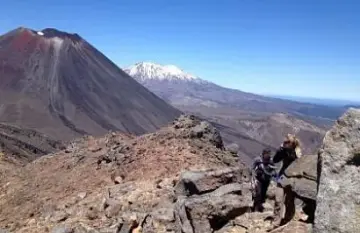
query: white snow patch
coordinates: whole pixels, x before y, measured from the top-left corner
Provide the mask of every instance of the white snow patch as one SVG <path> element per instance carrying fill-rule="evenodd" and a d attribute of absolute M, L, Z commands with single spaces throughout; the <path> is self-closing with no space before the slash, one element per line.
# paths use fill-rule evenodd
<path fill-rule="evenodd" d="M 37 34 L 41 36 L 44 36 L 44 33 L 40 31 L 38 31 Z"/>
<path fill-rule="evenodd" d="M 55 37 L 50 39 L 54 44 L 54 45 L 58 50 L 60 48 L 63 42 L 63 39 L 62 39 L 58 37 Z"/>
<path fill-rule="evenodd" d="M 129 75 L 137 78 L 143 80 L 149 79 L 168 80 L 177 80 L 192 81 L 196 81 L 200 80 L 199 78 L 191 74 L 185 72 L 179 68 L 173 65 L 166 65 L 164 66 L 157 64 L 149 62 L 141 62 L 129 67 L 129 68 L 124 69 Z"/>

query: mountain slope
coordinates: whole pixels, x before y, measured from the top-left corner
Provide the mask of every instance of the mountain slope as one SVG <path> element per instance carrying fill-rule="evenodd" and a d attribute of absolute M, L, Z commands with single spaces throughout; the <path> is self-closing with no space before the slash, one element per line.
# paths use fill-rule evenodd
<path fill-rule="evenodd" d="M 342 112 L 342 108 L 333 108 L 325 106 L 302 103 L 266 97 L 222 87 L 189 74 L 177 68 L 175 72 L 170 72 L 166 67 L 151 63 L 137 63 L 137 64 L 125 70 L 139 82 L 161 97 L 165 100 L 187 113 L 196 115 L 211 122 L 220 130 L 226 144 L 237 143 L 238 153 L 244 163 L 249 164 L 253 157 L 257 156 L 264 147 L 268 147 L 275 150 L 281 143 L 285 134 L 290 133 L 295 133 L 303 143 L 304 153 L 315 153 L 322 140 L 326 130 L 334 120 L 336 116 Z"/>
<path fill-rule="evenodd" d="M 84 134 L 102 134 L 109 130 L 119 130 L 125 132 L 139 134 L 155 130 L 178 116 L 180 112 L 135 81 L 100 52 L 78 35 L 59 31 L 55 29 L 45 29 L 39 32 L 24 28 L 19 28 L 0 37 L 0 121 L 13 123 L 17 125 L 36 129 L 58 139 L 67 139 Z"/>
<path fill-rule="evenodd" d="M 306 121 L 282 113 L 265 115 L 251 113 L 251 114 L 232 109 L 201 107 L 195 109 L 192 107 L 187 107 L 183 112 L 194 114 L 212 123 L 215 127 L 219 129 L 226 145 L 233 147 L 231 144 L 235 143 L 238 150 L 238 154 L 243 162 L 250 165 L 254 157 L 258 156 L 262 149 L 267 147 L 275 151 L 283 141 L 285 135 L 289 133 L 296 134 L 302 143 L 303 154 L 315 154 L 321 144 L 327 128 L 325 127 L 320 127 Z"/>
<path fill-rule="evenodd" d="M 150 134 L 141 135 L 137 137 L 120 134 L 112 133 L 102 137 L 86 137 L 76 140 L 72 149 L 45 156 L 16 170 L 0 179 L 0 193 L 3 194 L 0 199 L 0 228 L 10 228 L 12 232 L 46 232 L 45 227 L 52 227 L 66 220 L 89 219 L 96 220 L 79 212 L 82 208 L 75 207 L 77 195 L 85 192 L 85 198 L 98 197 L 105 198 L 103 191 L 108 190 L 110 196 L 114 193 L 106 188 L 118 183 L 121 176 L 123 180 L 118 187 L 129 182 L 134 182 L 130 189 L 122 191 L 122 196 L 128 198 L 127 205 L 120 208 L 122 215 L 131 210 L 139 213 L 149 207 L 153 209 L 154 205 L 143 205 L 141 201 L 155 198 L 159 200 L 158 208 L 165 204 L 164 189 L 156 188 L 155 193 L 144 191 L 145 187 L 160 185 L 169 181 L 169 185 L 178 178 L 181 171 L 186 170 L 199 170 L 211 168 L 226 168 L 231 164 L 239 167 L 240 163 L 228 152 L 216 147 L 211 139 L 218 134 L 212 126 L 192 117 L 183 116 L 170 125 Z M 84 208 L 105 209 L 107 208 L 97 200 Z M 73 206 L 75 211 L 65 217 L 58 219 L 58 213 L 64 210 L 68 213 Z M 27 224 L 29 216 L 37 221 L 31 226 Z M 126 197 L 133 188 L 137 193 L 131 197 Z M 200 133 L 196 137 L 192 136 L 194 131 Z M 217 142 L 221 143 L 220 137 Z M 120 232 L 116 230 L 109 232 Z M 106 223 L 102 223 L 103 228 Z"/>
<path fill-rule="evenodd" d="M 64 147 L 64 145 L 60 142 L 52 139 L 45 135 L 39 133 L 33 130 L 26 129 L 18 127 L 11 125 L 0 123 L 0 152 L 3 156 L 2 158 L 6 159 L 9 161 L 24 163 L 30 162 L 43 155 L 48 154 Z M 0 161 L 1 164 L 1 158 Z"/>
<path fill-rule="evenodd" d="M 177 106 L 205 106 L 218 108 L 223 106 L 239 109 L 245 111 L 259 113 L 279 113 L 277 112 L 288 113 L 297 116 L 305 116 L 314 120 L 325 122 L 332 124 L 332 121 L 342 114 L 346 109 L 342 107 L 332 107 L 314 104 L 303 103 L 292 101 L 262 96 L 233 89 L 223 87 L 196 77 L 185 79 L 180 77 L 188 74 L 176 67 L 177 72 L 173 72 L 165 76 L 163 74 L 168 66 L 163 66 L 147 62 L 145 63 L 138 63 L 124 70 L 146 87 L 162 98 Z M 161 78 L 156 78 L 158 76 Z"/>

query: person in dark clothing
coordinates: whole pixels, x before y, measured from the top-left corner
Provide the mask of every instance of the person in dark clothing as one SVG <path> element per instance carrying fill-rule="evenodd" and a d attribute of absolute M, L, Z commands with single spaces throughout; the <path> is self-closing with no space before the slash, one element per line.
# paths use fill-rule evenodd
<path fill-rule="evenodd" d="M 278 173 L 278 177 L 279 177 L 284 174 L 285 171 L 290 165 L 293 162 L 298 158 L 301 157 L 301 153 L 299 140 L 293 135 L 292 134 L 288 134 L 285 138 L 285 140 L 277 151 L 273 158 L 273 163 L 278 163 L 282 161 L 282 165 L 281 168 Z"/>
<path fill-rule="evenodd" d="M 252 206 L 253 211 L 263 211 L 263 204 L 266 199 L 266 194 L 272 177 L 276 175 L 275 167 L 273 165 L 271 158 L 271 152 L 268 148 L 262 151 L 262 155 L 256 158 L 253 163 L 252 170 L 252 183 L 251 181 L 252 186 L 253 204 L 253 208 Z"/>
<path fill-rule="evenodd" d="M 287 196 L 291 197 L 290 193 L 286 193 L 288 192 L 281 185 L 280 180 L 288 167 L 297 159 L 302 156 L 301 152 L 300 143 L 298 139 L 292 134 L 288 134 L 280 147 L 276 152 L 273 158 L 273 162 L 276 163 L 282 162 L 282 165 L 276 177 L 277 185 L 275 192 L 274 220 L 273 225 L 276 226 L 280 226 L 282 221 L 282 214 L 285 210 L 286 207 L 284 203 L 288 199 Z"/>

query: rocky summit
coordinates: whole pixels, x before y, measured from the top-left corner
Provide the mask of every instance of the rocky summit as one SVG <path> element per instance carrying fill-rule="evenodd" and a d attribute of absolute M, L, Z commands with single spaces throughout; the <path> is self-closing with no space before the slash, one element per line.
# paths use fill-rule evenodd
<path fill-rule="evenodd" d="M 19 166 L 8 171 L 7 175 L 0 180 L 0 232 L 38 233 L 38 232 L 61 233 L 156 233 L 168 232 L 179 233 L 290 233 L 331 232 L 358 232 L 357 225 L 358 218 L 357 205 L 359 196 L 357 146 L 359 134 L 360 110 L 351 109 L 347 112 L 326 135 L 322 149 L 318 155 L 303 155 L 288 167 L 282 179 L 270 185 L 263 212 L 252 212 L 251 177 L 251 171 L 239 161 L 237 155 L 224 148 L 223 141 L 217 129 L 207 122 L 190 115 L 183 115 L 167 126 L 153 133 L 137 136 L 111 132 L 103 137 L 83 137 L 72 142 L 64 149 L 58 152 L 40 157 L 24 166 Z M 280 204 L 281 223 L 277 224 L 274 218 L 275 200 Z M 283 198 L 279 200 L 279 193 L 283 193 Z"/>

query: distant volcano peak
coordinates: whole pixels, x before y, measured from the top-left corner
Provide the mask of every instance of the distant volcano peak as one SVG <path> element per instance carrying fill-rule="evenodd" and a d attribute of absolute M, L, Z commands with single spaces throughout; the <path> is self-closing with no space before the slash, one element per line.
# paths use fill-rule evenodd
<path fill-rule="evenodd" d="M 58 30 L 54 28 L 46 28 L 40 31 L 39 31 L 24 27 L 20 27 L 3 35 L 0 41 L 3 47 L 3 53 L 14 53 L 20 56 L 26 56 L 32 53 L 37 51 L 41 51 L 45 53 L 54 46 L 58 50 L 63 46 L 70 46 L 74 45 L 78 48 L 78 45 L 83 46 L 84 44 L 88 45 L 89 44 L 76 33 L 73 34 Z"/>
<path fill-rule="evenodd" d="M 14 30 L 16 32 L 21 35 L 25 33 L 25 34 L 35 36 L 41 36 L 48 39 L 52 39 L 55 38 L 65 40 L 69 40 L 74 43 L 77 43 L 83 41 L 83 40 L 78 34 L 74 33 L 70 33 L 58 30 L 59 29 L 51 28 L 46 28 L 40 31 L 39 31 L 24 27 L 20 27 Z"/>
<path fill-rule="evenodd" d="M 13 123 L 28 128 L 35 128 L 41 132 L 66 140 L 75 136 L 87 134 L 98 135 L 111 130 L 121 131 L 134 134 L 140 134 L 152 131 L 168 123 L 180 114 L 180 111 L 168 104 L 141 85 L 124 72 L 102 53 L 78 35 L 68 33 L 52 28 L 47 28 L 39 31 L 21 27 L 0 36 L 0 121 Z"/>
<path fill-rule="evenodd" d="M 83 40 L 82 39 L 79 35 L 75 33 L 73 34 L 61 31 L 54 28 L 46 28 L 41 31 L 37 33 L 40 35 L 42 35 L 47 38 L 52 38 L 57 37 L 63 39 L 69 39 L 74 42 L 78 42 Z"/>

